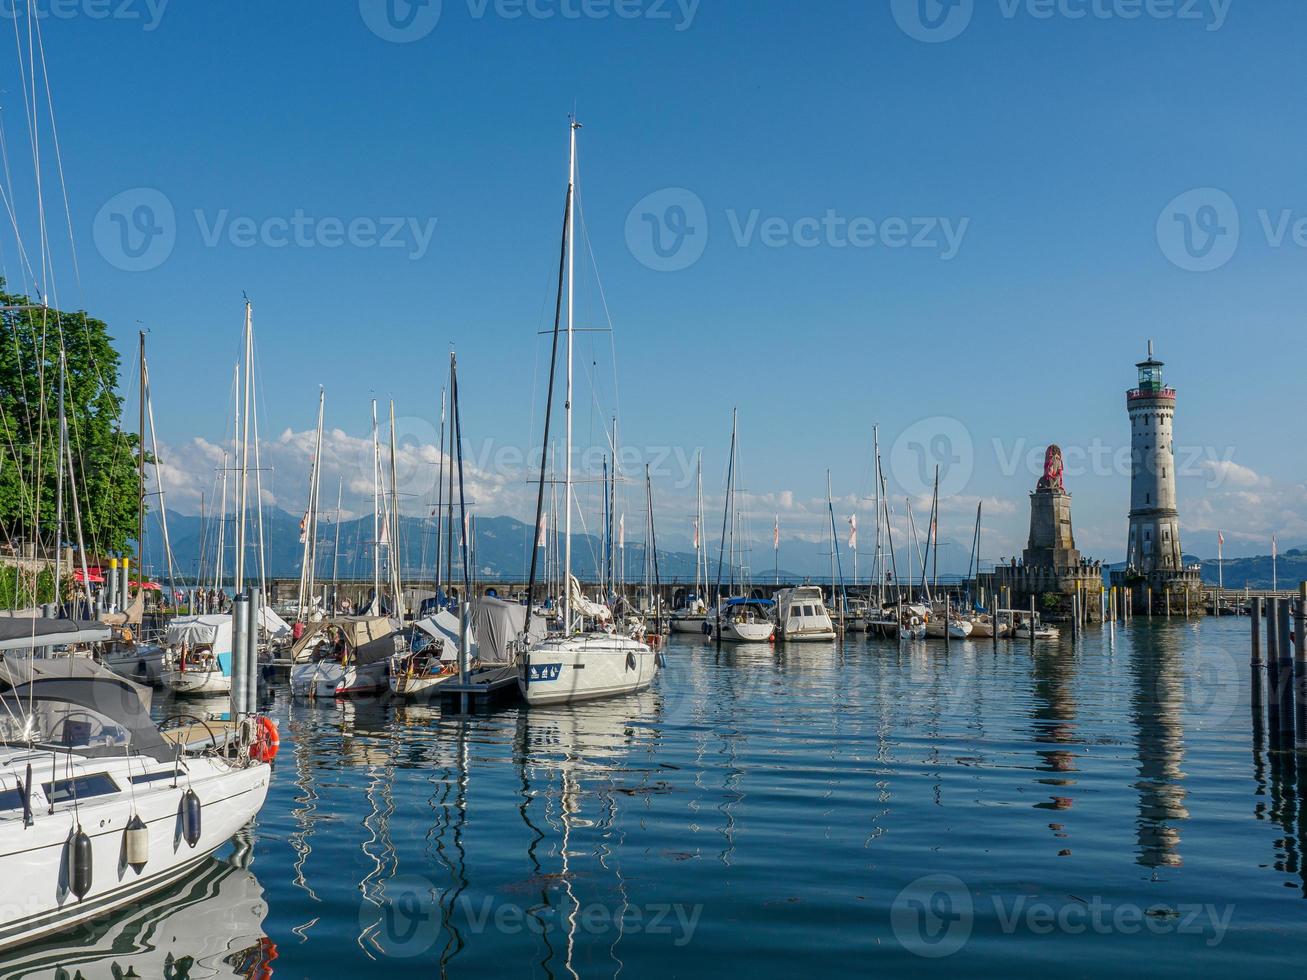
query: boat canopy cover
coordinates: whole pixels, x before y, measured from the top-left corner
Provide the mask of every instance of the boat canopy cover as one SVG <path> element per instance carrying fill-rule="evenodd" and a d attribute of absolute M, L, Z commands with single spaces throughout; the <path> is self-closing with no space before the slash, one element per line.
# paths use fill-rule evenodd
<path fill-rule="evenodd" d="M 606 606 L 593 602 L 586 597 L 578 579 L 573 574 L 570 578 L 570 603 L 573 611 L 579 616 L 605 622 L 612 618 L 611 610 Z M 523 606 L 523 621 L 524 623 L 525 612 Z"/>
<path fill-rule="evenodd" d="M 289 624 L 267 604 L 260 604 L 260 624 L 265 633 L 273 637 L 289 636 L 292 630 Z"/>
<path fill-rule="evenodd" d="M 723 607 L 728 608 L 746 605 L 757 606 L 763 608 L 770 608 L 776 604 L 771 600 L 755 598 L 732 598 L 727 600 L 723 603 Z"/>
<path fill-rule="evenodd" d="M 479 660 L 484 665 L 504 665 L 512 663 L 514 659 L 513 643 L 524 632 L 527 608 L 522 604 L 491 597 L 482 597 L 474 602 L 472 615 L 475 634 L 479 639 Z M 542 632 L 536 639 L 544 637 Z M 527 644 L 533 639 L 528 636 Z"/>
<path fill-rule="evenodd" d="M 84 657 L 49 658 L 0 657 L 0 718 L 14 729 L 17 719 L 23 719 L 23 733 L 34 742 L 56 743 L 77 753 L 93 757 L 124 755 L 124 748 L 166 762 L 175 756 L 175 747 L 169 745 L 149 717 L 151 691 Z M 19 740 L 17 730 L 6 733 L 11 740 Z"/>
<path fill-rule="evenodd" d="M 29 650 L 35 648 L 76 643 L 89 643 L 105 641 L 111 639 L 112 633 L 109 627 L 98 622 L 58 619 L 15 617 L 0 617 L 0 651 L 11 650 Z"/>
<path fill-rule="evenodd" d="M 300 663 L 305 653 L 316 647 L 323 635 L 335 629 L 342 631 L 348 649 L 357 651 L 373 643 L 389 639 L 399 628 L 397 622 L 388 617 L 374 617 L 360 616 L 329 618 L 310 624 L 300 639 L 292 646 L 292 659 Z M 389 647 L 393 653 L 393 639 Z"/>
<path fill-rule="evenodd" d="M 460 620 L 447 610 L 441 610 L 437 615 L 417 621 L 414 625 L 422 632 L 433 639 L 443 641 L 444 647 L 442 659 L 449 660 L 457 657 L 459 649 Z M 471 659 L 476 659 L 478 655 L 477 633 L 475 627 L 469 624 L 469 650 Z"/>
<path fill-rule="evenodd" d="M 195 647 L 203 645 L 209 645 L 215 655 L 228 654 L 232 652 L 232 617 L 228 615 L 209 614 L 201 616 L 178 617 L 168 624 L 165 642 L 169 645 Z"/>

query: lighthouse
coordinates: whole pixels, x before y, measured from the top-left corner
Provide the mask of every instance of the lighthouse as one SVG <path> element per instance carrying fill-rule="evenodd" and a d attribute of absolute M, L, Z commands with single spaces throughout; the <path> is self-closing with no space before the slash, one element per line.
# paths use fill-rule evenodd
<path fill-rule="evenodd" d="M 1137 363 L 1138 383 L 1125 394 L 1131 429 L 1131 490 L 1125 570 L 1113 574 L 1113 583 L 1130 589 L 1136 607 L 1150 606 L 1149 593 L 1169 603 L 1188 592 L 1201 593 L 1199 571 L 1185 568 L 1182 556 L 1177 500 L 1173 432 L 1177 391 L 1163 382 L 1163 363 L 1155 358 L 1150 340 L 1147 359 Z"/>
<path fill-rule="evenodd" d="M 1127 392 L 1127 408 L 1131 423 L 1131 499 L 1126 563 L 1142 575 L 1181 570 L 1182 566 L 1174 466 L 1173 431 L 1176 391 L 1164 384 L 1162 370 L 1164 365 L 1153 356 L 1153 344 L 1149 341 L 1147 359 L 1138 363 L 1138 386 Z"/>

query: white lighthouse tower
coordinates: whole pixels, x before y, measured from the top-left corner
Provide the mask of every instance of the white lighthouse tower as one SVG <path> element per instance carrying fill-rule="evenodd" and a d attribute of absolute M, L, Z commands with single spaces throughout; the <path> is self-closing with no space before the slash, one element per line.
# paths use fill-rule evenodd
<path fill-rule="evenodd" d="M 1127 407 L 1131 422 L 1132 463 L 1127 562 L 1136 572 L 1148 577 L 1158 572 L 1176 572 L 1183 568 L 1178 519 L 1173 443 L 1173 423 L 1176 400 L 1176 391 L 1164 385 L 1162 374 L 1163 363 L 1154 359 L 1151 340 L 1148 345 L 1148 358 L 1138 364 L 1138 386 L 1127 393 Z"/>
<path fill-rule="evenodd" d="M 1135 608 L 1153 608 L 1154 599 L 1170 610 L 1174 601 L 1193 611 L 1201 610 L 1201 577 L 1198 568 L 1185 568 L 1182 555 L 1177 500 L 1173 437 L 1176 390 L 1163 384 L 1162 363 L 1153 356 L 1153 344 L 1149 342 L 1147 359 L 1138 363 L 1138 385 L 1127 392 L 1127 408 L 1131 423 L 1131 499 L 1130 503 L 1126 569 L 1112 573 L 1112 584 L 1127 588 Z"/>

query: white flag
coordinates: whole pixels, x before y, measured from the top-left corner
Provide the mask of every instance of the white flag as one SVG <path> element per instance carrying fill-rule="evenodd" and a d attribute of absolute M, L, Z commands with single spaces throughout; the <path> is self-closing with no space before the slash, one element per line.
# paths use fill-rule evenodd
<path fill-rule="evenodd" d="M 624 549 L 624 513 L 619 517 L 618 528 L 618 549 Z"/>
<path fill-rule="evenodd" d="M 307 528 L 309 520 L 309 514 L 307 510 L 299 525 L 299 543 L 303 544 L 307 543 Z"/>
<path fill-rule="evenodd" d="M 1277 548 L 1276 535 L 1274 532 L 1272 535 L 1271 548 L 1271 556 L 1273 559 L 1277 557 Z"/>
<path fill-rule="evenodd" d="M 700 531 L 698 519 L 693 520 L 693 547 L 697 550 L 700 545 Z"/>
<path fill-rule="evenodd" d="M 848 547 L 852 550 L 856 551 L 857 547 L 857 520 L 856 515 L 850 515 L 848 521 L 850 528 L 848 543 Z"/>
<path fill-rule="evenodd" d="M 383 515 L 378 545 L 389 547 L 389 514 Z"/>
<path fill-rule="evenodd" d="M 547 516 L 542 510 L 539 521 L 536 543 L 536 548 L 544 548 L 547 544 Z"/>
<path fill-rule="evenodd" d="M 1222 532 L 1218 530 L 1218 561 L 1222 560 L 1224 539 Z"/>
<path fill-rule="evenodd" d="M 779 516 L 778 513 L 775 517 L 773 532 L 773 549 L 778 551 L 779 545 Z"/>

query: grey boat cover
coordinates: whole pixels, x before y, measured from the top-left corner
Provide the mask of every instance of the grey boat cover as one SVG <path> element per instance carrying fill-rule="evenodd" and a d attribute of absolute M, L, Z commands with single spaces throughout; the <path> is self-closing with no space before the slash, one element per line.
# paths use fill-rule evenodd
<path fill-rule="evenodd" d="M 28 650 L 44 647 L 77 643 L 90 643 L 111 640 L 112 630 L 100 622 L 63 619 L 0 617 L 0 651 L 15 650 Z"/>
<path fill-rule="evenodd" d="M 527 608 L 522 604 L 491 597 L 483 597 L 474 601 L 472 615 L 473 629 L 478 642 L 480 662 L 484 665 L 506 665 L 515 662 L 514 644 L 524 631 Z M 539 617 L 534 617 L 534 622 L 543 626 Z M 528 637 L 527 644 L 532 641 L 541 637 Z"/>
<path fill-rule="evenodd" d="M 51 730 L 61 722 L 71 720 L 90 720 L 88 712 L 112 722 L 122 730 L 131 752 L 149 756 L 163 763 L 175 757 L 176 749 L 165 740 L 149 716 L 151 691 L 116 674 L 101 665 L 82 657 L 36 658 L 28 656 L 0 657 L 0 716 L 15 718 L 33 716 L 45 730 Z M 68 744 L 68 748 L 79 754 L 90 756 L 122 756 L 125 750 L 121 740 L 100 744 Z"/>

